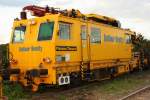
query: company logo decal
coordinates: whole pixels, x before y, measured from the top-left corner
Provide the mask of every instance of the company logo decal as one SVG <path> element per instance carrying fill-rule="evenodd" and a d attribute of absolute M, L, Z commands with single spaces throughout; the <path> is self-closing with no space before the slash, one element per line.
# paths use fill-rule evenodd
<path fill-rule="evenodd" d="M 56 46 L 56 51 L 77 51 L 77 47 L 75 46 Z"/>
<path fill-rule="evenodd" d="M 42 51 L 42 47 L 40 46 L 36 46 L 38 47 L 31 46 L 33 47 L 20 47 L 19 50 L 20 52 L 24 52 L 35 51 L 40 51 L 41 52 Z"/>

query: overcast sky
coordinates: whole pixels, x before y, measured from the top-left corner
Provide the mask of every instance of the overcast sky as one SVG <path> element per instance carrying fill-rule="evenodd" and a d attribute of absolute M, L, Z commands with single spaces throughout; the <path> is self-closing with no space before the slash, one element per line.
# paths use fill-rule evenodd
<path fill-rule="evenodd" d="M 0 0 L 0 44 L 9 42 L 11 29 L 14 18 L 19 17 L 19 14 L 23 7 L 30 4 L 38 5 L 42 6 L 46 6 L 47 5 L 61 8 L 65 9 L 66 8 L 72 9 L 71 8 L 79 9 L 82 13 L 94 13 L 103 15 L 113 17 L 121 21 L 123 29 L 124 28 L 129 28 L 137 32 L 139 32 L 143 34 L 146 38 L 150 39 L 150 0 Z"/>

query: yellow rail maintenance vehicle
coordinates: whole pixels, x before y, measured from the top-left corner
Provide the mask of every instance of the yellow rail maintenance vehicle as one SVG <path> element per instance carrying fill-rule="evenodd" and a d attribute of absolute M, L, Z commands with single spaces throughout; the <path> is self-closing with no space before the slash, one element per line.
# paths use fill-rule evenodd
<path fill-rule="evenodd" d="M 32 86 L 32 91 L 37 91 L 40 84 L 59 85 L 66 85 L 70 84 L 79 83 L 81 79 L 87 81 L 104 79 L 113 77 L 123 73 L 129 72 L 132 67 L 132 50 L 133 46 L 131 42 L 131 37 L 135 33 L 129 30 L 122 29 L 120 23 L 115 19 L 104 16 L 92 14 L 85 15 L 74 9 L 70 10 L 62 10 L 49 7 L 28 6 L 23 8 L 23 10 L 21 13 L 21 19 L 15 19 L 13 26 L 11 41 L 9 45 L 10 69 L 11 73 L 10 80 L 14 82 L 18 81 L 24 85 L 22 86 Z M 29 10 L 35 18 L 28 19 L 26 13 Z"/>

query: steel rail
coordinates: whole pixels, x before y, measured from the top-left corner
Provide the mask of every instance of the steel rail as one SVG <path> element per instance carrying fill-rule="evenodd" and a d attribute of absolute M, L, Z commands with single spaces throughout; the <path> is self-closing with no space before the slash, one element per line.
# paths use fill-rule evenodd
<path fill-rule="evenodd" d="M 150 89 L 150 85 L 149 85 L 147 86 L 146 86 L 143 88 L 137 90 L 124 97 L 118 100 L 127 100 L 129 98 L 134 96 L 147 90 Z"/>

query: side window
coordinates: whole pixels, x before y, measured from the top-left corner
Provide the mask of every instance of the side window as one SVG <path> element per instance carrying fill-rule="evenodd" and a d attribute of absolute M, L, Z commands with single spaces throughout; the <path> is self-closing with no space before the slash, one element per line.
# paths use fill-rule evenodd
<path fill-rule="evenodd" d="M 19 26 L 21 27 L 16 27 L 14 30 L 13 38 L 12 42 L 13 40 L 13 43 L 22 42 L 24 41 L 24 38 L 26 30 L 26 26 Z"/>
<path fill-rule="evenodd" d="M 65 23 L 59 23 L 59 39 L 68 40 L 70 39 L 71 28 L 71 24 Z"/>
<path fill-rule="evenodd" d="M 130 35 L 126 35 L 125 40 L 127 44 L 130 44 L 131 42 L 131 36 Z"/>
<path fill-rule="evenodd" d="M 101 42 L 101 38 L 100 33 L 101 35 L 100 30 L 99 28 L 93 28 L 92 26 L 91 31 L 91 38 L 90 39 L 91 43 L 100 43 Z"/>
<path fill-rule="evenodd" d="M 118 43 L 122 43 L 123 42 L 123 38 L 121 37 L 116 37 L 116 42 Z"/>
<path fill-rule="evenodd" d="M 47 23 L 42 23 L 40 26 L 38 38 L 39 41 L 47 40 L 51 40 L 52 38 L 54 26 L 54 22 L 45 22 Z"/>
<path fill-rule="evenodd" d="M 104 34 L 104 41 L 107 42 L 114 42 L 115 38 L 114 37 L 110 35 Z"/>
<path fill-rule="evenodd" d="M 87 27 L 84 25 L 82 25 L 81 28 L 81 38 L 82 40 L 86 40 L 87 38 Z"/>

